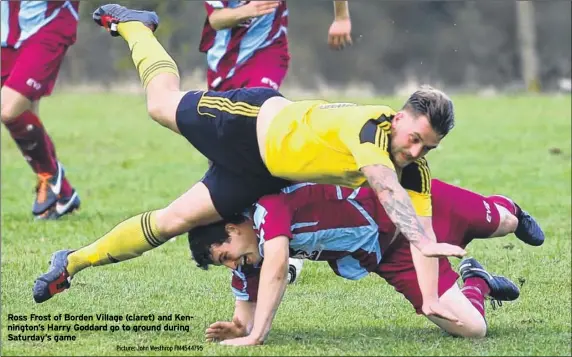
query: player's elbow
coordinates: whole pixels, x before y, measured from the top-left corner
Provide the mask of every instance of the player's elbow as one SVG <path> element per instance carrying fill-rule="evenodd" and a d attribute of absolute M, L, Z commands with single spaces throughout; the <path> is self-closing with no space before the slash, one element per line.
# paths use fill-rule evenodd
<path fill-rule="evenodd" d="M 208 17 L 208 19 L 210 26 L 216 31 L 222 30 L 223 28 L 219 22 L 218 23 L 217 18 L 212 15 Z"/>
<path fill-rule="evenodd" d="M 227 22 L 224 16 L 223 17 L 220 11 L 221 10 L 215 10 L 208 18 L 208 20 L 211 27 L 216 31 L 222 30 L 228 27 Z"/>
<path fill-rule="evenodd" d="M 224 29 L 225 27 L 219 22 L 215 20 L 215 21 L 209 19 L 209 22 L 211 26 L 215 31 L 219 31 Z"/>

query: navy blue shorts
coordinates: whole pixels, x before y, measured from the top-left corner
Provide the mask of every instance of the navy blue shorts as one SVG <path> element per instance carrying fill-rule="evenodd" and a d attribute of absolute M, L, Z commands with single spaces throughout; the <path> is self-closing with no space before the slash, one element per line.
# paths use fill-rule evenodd
<path fill-rule="evenodd" d="M 256 119 L 260 106 L 269 98 L 282 95 L 278 92 L 268 88 L 243 88 L 234 90 L 221 92 L 207 91 L 197 91 L 189 92 L 182 98 L 177 110 L 177 126 L 182 135 L 211 162 L 210 168 L 201 180 L 208 188 L 215 207 L 222 218 L 241 212 L 255 202 L 262 196 L 278 192 L 281 188 L 288 186 L 292 182 L 272 176 L 264 164 L 259 151 L 256 133 Z"/>

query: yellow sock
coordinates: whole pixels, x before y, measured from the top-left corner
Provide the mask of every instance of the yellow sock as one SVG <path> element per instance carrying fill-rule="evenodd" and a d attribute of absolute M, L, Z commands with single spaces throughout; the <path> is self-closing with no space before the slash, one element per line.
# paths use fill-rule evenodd
<path fill-rule="evenodd" d="M 133 61 L 137 69 L 144 88 L 146 88 L 150 81 L 156 76 L 162 73 L 171 73 L 179 77 L 179 72 L 176 64 L 158 41 L 151 30 L 143 24 L 139 22 L 128 22 L 118 24 L 117 29 L 119 33 L 127 42 L 131 51 Z"/>
<path fill-rule="evenodd" d="M 68 272 L 71 276 L 88 267 L 108 264 L 126 260 L 140 256 L 143 253 L 157 247 L 169 239 L 163 239 L 160 235 L 156 226 L 155 217 L 155 212 L 153 211 L 137 215 L 122 222 L 102 237 L 93 243 L 74 252 L 68 255 L 68 264 L 67 268 Z"/>

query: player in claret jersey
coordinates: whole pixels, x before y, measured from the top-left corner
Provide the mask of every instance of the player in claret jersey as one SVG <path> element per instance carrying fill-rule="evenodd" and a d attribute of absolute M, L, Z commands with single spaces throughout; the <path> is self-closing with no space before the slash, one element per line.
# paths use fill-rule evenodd
<path fill-rule="evenodd" d="M 207 67 L 207 82 L 209 90 L 223 91 L 241 88 L 264 87 L 278 89 L 285 77 L 289 66 L 290 58 L 288 43 L 288 9 L 285 1 L 205 1 L 207 16 L 203 28 L 199 50 L 206 53 Z M 347 1 L 334 1 L 335 18 L 329 30 L 328 41 L 333 49 L 341 49 L 351 42 L 351 25 Z"/>
<path fill-rule="evenodd" d="M 372 273 L 378 274 L 409 300 L 418 313 L 422 313 L 423 300 L 417 273 L 414 267 L 409 243 L 398 231 L 377 199 L 374 190 L 367 188 L 353 190 L 338 186 L 314 184 L 299 184 L 284 189 L 282 193 L 263 197 L 245 214 L 206 226 L 196 228 L 189 233 L 189 242 L 193 257 L 199 267 L 207 269 L 209 264 L 224 265 L 233 270 L 232 289 L 237 299 L 233 322 L 215 322 L 206 331 L 207 340 L 227 340 L 227 344 L 258 344 L 264 341 L 280 302 L 286 285 L 284 280 L 287 257 L 291 256 L 328 262 L 335 274 L 354 281 Z M 519 208 L 510 199 L 497 195 L 488 197 L 433 179 L 431 189 L 433 200 L 433 225 L 439 242 L 446 242 L 464 247 L 475 238 L 488 238 L 504 236 L 517 230 Z M 426 316 L 450 334 L 467 337 L 483 337 L 487 330 L 484 307 L 485 297 L 495 301 L 511 301 L 519 297 L 519 288 L 506 278 L 489 274 L 475 259 L 464 259 L 459 268 L 465 285 L 460 289 L 455 283 L 458 277 L 445 257 L 439 260 L 438 292 L 441 304 L 459 318 L 457 323 L 434 316 Z"/>
<path fill-rule="evenodd" d="M 39 117 L 39 104 L 42 97 L 50 95 L 56 82 L 60 66 L 68 49 L 76 40 L 79 1 L 1 1 L 1 8 L 1 114 L 1 119 L 7 129 L 38 178 L 36 190 L 37 195 L 32 208 L 33 215 L 39 219 L 56 219 L 80 207 L 80 198 L 65 176 L 63 167 L 58 161 L 53 141 L 47 133 Z"/>

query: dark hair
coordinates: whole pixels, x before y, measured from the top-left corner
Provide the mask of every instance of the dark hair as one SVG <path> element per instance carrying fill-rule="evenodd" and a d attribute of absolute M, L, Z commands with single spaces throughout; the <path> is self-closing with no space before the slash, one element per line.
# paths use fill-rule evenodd
<path fill-rule="evenodd" d="M 410 96 L 404 105 L 402 109 L 411 111 L 415 116 L 426 115 L 434 131 L 439 135 L 443 137 L 454 127 L 454 110 L 452 101 L 445 93 L 430 86 L 424 85 Z"/>
<path fill-rule="evenodd" d="M 229 237 L 225 228 L 226 224 L 239 224 L 245 222 L 247 218 L 241 214 L 236 214 L 221 221 L 202 226 L 195 227 L 188 232 L 188 240 L 193 260 L 196 262 L 197 266 L 205 270 L 208 270 L 208 265 L 213 264 L 211 249 L 212 245 L 220 245 L 227 241 Z"/>

